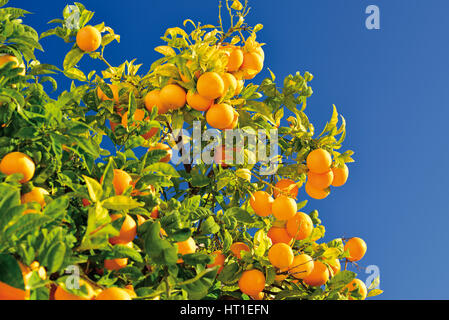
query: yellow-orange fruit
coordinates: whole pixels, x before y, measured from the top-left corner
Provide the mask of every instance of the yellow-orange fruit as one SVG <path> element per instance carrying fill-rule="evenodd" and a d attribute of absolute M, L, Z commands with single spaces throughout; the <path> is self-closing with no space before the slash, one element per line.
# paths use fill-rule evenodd
<path fill-rule="evenodd" d="M 315 261 L 314 266 L 312 271 L 308 276 L 303 279 L 304 283 L 305 283 L 310 286 L 319 287 L 325 284 L 329 279 L 329 271 L 326 265 L 323 263 L 319 261 Z"/>
<path fill-rule="evenodd" d="M 174 110 L 179 109 L 185 106 L 186 102 L 186 93 L 184 89 L 178 85 L 174 84 L 167 84 L 160 92 L 160 98 L 164 106 L 169 110 Z"/>
<path fill-rule="evenodd" d="M 309 255 L 305 254 L 300 254 L 302 255 L 295 256 L 292 264 L 289 269 L 289 273 L 294 277 L 297 279 L 303 279 L 307 277 L 312 271 L 314 267 L 314 263 L 312 258 Z"/>
<path fill-rule="evenodd" d="M 93 289 L 90 284 L 85 281 L 85 280 L 81 279 L 80 281 L 79 279 L 79 287 L 85 287 L 87 290 L 87 295 L 79 296 L 76 295 L 67 291 L 63 288 L 60 286 L 57 287 L 55 292 L 54 295 L 54 299 L 57 300 L 91 300 L 95 297 L 95 293 Z"/>
<path fill-rule="evenodd" d="M 245 251 L 250 252 L 250 249 L 248 245 L 242 242 L 235 242 L 230 246 L 230 250 L 234 256 L 238 259 L 240 259 L 242 258 L 241 253 L 241 251 Z"/>
<path fill-rule="evenodd" d="M 155 89 L 147 93 L 144 99 L 144 103 L 147 110 L 151 113 L 154 106 L 155 108 L 155 105 L 158 109 L 158 114 L 162 114 L 167 113 L 168 109 L 164 104 L 160 96 L 160 90 Z"/>
<path fill-rule="evenodd" d="M 270 262 L 275 268 L 284 269 L 289 267 L 292 265 L 294 258 L 294 254 L 292 248 L 288 245 L 284 243 L 277 243 L 279 244 L 274 244 L 270 249 L 268 253 L 268 257 Z"/>
<path fill-rule="evenodd" d="M 211 107 L 214 101 L 214 100 L 210 99 L 207 99 L 203 97 L 197 93 L 192 92 L 194 91 L 189 91 L 187 94 L 187 104 L 192 108 L 196 110 L 201 112 L 206 111 Z"/>
<path fill-rule="evenodd" d="M 223 104 L 213 104 L 207 112 L 206 117 L 207 123 L 213 128 L 222 130 L 230 126 L 234 120 L 234 116 L 235 116 L 233 107 L 227 104 L 221 103 Z"/>
<path fill-rule="evenodd" d="M 286 228 L 276 227 L 271 227 L 267 234 L 267 235 L 271 240 L 273 244 L 282 243 L 289 244 L 292 242 L 293 238 L 288 233 Z"/>
<path fill-rule="evenodd" d="M 336 187 L 340 187 L 346 184 L 349 174 L 349 170 L 346 164 L 341 168 L 332 168 L 333 176 L 332 186 Z"/>
<path fill-rule="evenodd" d="M 243 61 L 244 57 L 243 52 L 240 48 L 236 47 L 233 47 L 228 50 L 229 53 L 227 66 L 226 68 L 228 72 L 233 72 L 238 71 L 243 63 Z"/>
<path fill-rule="evenodd" d="M 292 198 L 296 199 L 298 195 L 299 189 L 299 188 L 295 181 L 294 181 L 290 179 L 282 179 L 276 183 L 275 187 L 273 191 L 274 197 L 276 198 L 280 196 L 282 191 L 284 195 L 288 195 Z"/>
<path fill-rule="evenodd" d="M 14 64 L 13 68 L 17 68 L 19 67 L 24 69 L 21 73 L 18 73 L 23 76 L 25 75 L 25 65 L 24 64 L 20 64 L 18 58 L 14 56 L 6 54 L 2 54 L 4 55 L 0 55 L 0 68 L 4 66 L 6 63 L 10 62 L 14 62 Z M 0 105 L 1 107 L 1 103 Z"/>
<path fill-rule="evenodd" d="M 197 90 L 200 95 L 208 99 L 212 99 L 213 100 L 218 98 L 222 96 L 224 92 L 225 86 L 223 80 L 218 73 L 214 72 L 206 72 L 198 78 L 197 86 Z"/>
<path fill-rule="evenodd" d="M 40 204 L 42 208 L 43 209 L 46 205 L 44 196 L 49 194 L 45 189 L 41 188 L 35 188 L 29 192 L 21 196 L 21 203 L 23 204 L 27 203 L 36 202 Z"/>
<path fill-rule="evenodd" d="M 329 196 L 330 192 L 330 190 L 328 189 L 318 189 L 312 186 L 308 181 L 305 186 L 305 190 L 308 195 L 312 198 L 317 200 L 321 200 L 326 198 Z"/>
<path fill-rule="evenodd" d="M 267 217 L 272 214 L 272 207 L 274 200 L 267 192 L 263 191 L 258 191 L 254 193 L 253 193 L 250 199 L 250 204 L 255 213 L 259 216 L 263 217 Z"/>
<path fill-rule="evenodd" d="M 323 190 L 329 187 L 334 179 L 334 175 L 332 170 L 329 170 L 329 171 L 323 174 L 319 174 L 309 171 L 308 176 L 308 181 L 310 185 L 314 188 L 318 189 Z"/>
<path fill-rule="evenodd" d="M 335 259 L 333 265 L 329 265 L 331 269 L 332 273 L 331 275 L 332 277 L 334 276 L 341 271 L 341 264 L 339 259 Z"/>
<path fill-rule="evenodd" d="M 166 163 L 170 162 L 172 155 L 172 150 L 168 145 L 161 143 L 159 143 L 154 146 L 149 148 L 148 150 L 150 151 L 155 150 L 165 150 L 167 153 L 168 154 L 159 161 L 162 162 Z"/>
<path fill-rule="evenodd" d="M 256 269 L 252 269 L 244 272 L 238 282 L 241 292 L 250 296 L 256 296 L 264 290 L 266 281 L 264 274 L 260 271 Z"/>
<path fill-rule="evenodd" d="M 253 79 L 256 75 L 262 71 L 264 62 L 262 58 L 258 53 L 254 52 L 246 52 L 245 54 L 244 52 L 243 62 L 240 68 L 240 70 L 244 70 L 244 79 Z"/>
<path fill-rule="evenodd" d="M 112 181 L 116 195 L 121 195 L 131 184 L 132 186 L 132 179 L 130 175 L 126 172 L 122 170 L 118 169 L 113 170 L 114 174 L 113 181 Z"/>
<path fill-rule="evenodd" d="M 229 126 L 224 129 L 226 130 L 231 130 L 237 127 L 239 118 L 239 114 L 235 109 L 234 112 L 234 118 L 232 122 Z"/>
<path fill-rule="evenodd" d="M 20 183 L 25 183 L 29 181 L 33 178 L 35 171 L 35 165 L 32 159 L 28 155 L 18 152 L 13 152 L 4 156 L 0 163 L 0 172 L 6 175 L 10 175 L 18 173 L 22 173 L 23 177 L 21 181 L 20 179 Z"/>
<path fill-rule="evenodd" d="M 332 163 L 332 159 L 330 153 L 323 149 L 316 149 L 309 153 L 309 154 L 307 158 L 307 166 L 309 169 L 311 171 L 318 174 L 323 174 L 329 171 L 331 167 Z"/>
<path fill-rule="evenodd" d="M 216 273 L 220 274 L 224 267 L 225 259 L 226 261 L 226 256 L 224 255 L 223 254 L 221 250 L 218 250 L 212 253 L 212 254 L 214 257 L 214 262 L 210 264 L 207 265 L 208 268 L 212 268 L 216 266 L 219 266 L 218 272 Z"/>
<path fill-rule="evenodd" d="M 129 293 L 124 289 L 112 287 L 104 290 L 99 293 L 95 300 L 132 300 L 132 299 Z"/>
<path fill-rule="evenodd" d="M 275 199 L 272 205 L 272 212 L 276 219 L 283 221 L 289 220 L 290 218 L 294 217 L 297 212 L 297 204 L 295 200 L 294 199 L 287 196 L 282 195 Z"/>
<path fill-rule="evenodd" d="M 133 218 L 131 216 L 127 215 L 126 215 L 122 225 L 120 231 L 119 235 L 111 238 L 109 240 L 110 243 L 115 245 L 116 244 L 128 244 L 134 240 L 136 236 L 137 232 L 137 225 Z M 114 214 L 110 216 L 113 222 L 114 221 L 118 219 L 123 217 L 122 215 L 118 214 Z"/>
<path fill-rule="evenodd" d="M 239 95 L 242 91 L 244 87 L 244 80 L 237 80 L 237 86 L 235 92 L 235 96 Z"/>
<path fill-rule="evenodd" d="M 275 276 L 275 281 L 281 282 L 288 278 L 288 273 L 289 267 L 282 269 L 281 268 Z"/>
<path fill-rule="evenodd" d="M 236 78 L 230 73 L 225 73 L 221 75 L 222 80 L 223 78 L 224 87 L 224 91 L 223 96 L 227 96 L 228 95 L 228 91 L 229 91 L 233 94 L 230 96 L 234 96 L 238 85 L 237 82 Z"/>
<path fill-rule="evenodd" d="M 353 262 L 361 260 L 364 256 L 367 250 L 367 246 L 364 240 L 360 238 L 356 237 L 349 239 L 345 245 L 345 251 L 349 251 L 349 255 L 348 260 Z"/>
<path fill-rule="evenodd" d="M 178 249 L 178 254 L 183 255 L 195 253 L 196 249 L 196 244 L 193 238 L 191 237 L 185 241 L 181 242 L 178 242 L 176 245 Z M 178 259 L 177 263 L 181 263 L 184 261 L 181 259 L 182 258 Z"/>
<path fill-rule="evenodd" d="M 105 269 L 112 271 L 117 271 L 124 268 L 128 265 L 128 258 L 123 258 L 119 259 L 107 259 L 104 261 L 104 265 Z"/>
<path fill-rule="evenodd" d="M 116 103 L 120 102 L 119 101 L 119 89 L 117 85 L 112 84 L 108 84 L 113 94 L 113 98 L 112 99 L 107 96 L 101 89 L 100 87 L 97 88 L 97 92 L 98 98 L 102 101 L 113 101 Z"/>
<path fill-rule="evenodd" d="M 95 28 L 91 26 L 86 26 L 79 30 L 76 37 L 76 42 L 78 46 L 82 51 L 87 52 L 91 52 L 96 50 L 100 47 L 102 39 L 101 33 Z"/>
<path fill-rule="evenodd" d="M 314 226 L 310 216 L 302 212 L 298 212 L 296 215 L 287 221 L 286 228 L 289 235 L 297 240 L 303 240 L 308 238 L 312 233 Z"/>
<path fill-rule="evenodd" d="M 361 300 L 365 300 L 367 296 L 367 288 L 364 282 L 359 279 L 354 279 L 345 287 L 348 288 L 349 293 L 355 291 L 355 289 L 357 293 L 361 295 Z M 349 296 L 349 300 L 354 300 L 354 298 L 350 297 Z"/>

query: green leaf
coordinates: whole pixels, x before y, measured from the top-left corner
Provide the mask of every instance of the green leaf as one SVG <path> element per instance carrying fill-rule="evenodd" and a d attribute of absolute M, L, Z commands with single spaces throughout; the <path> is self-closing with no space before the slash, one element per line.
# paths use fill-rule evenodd
<path fill-rule="evenodd" d="M 341 271 L 334 276 L 328 283 L 327 286 L 328 286 L 330 290 L 336 290 L 340 289 L 344 287 L 352 281 L 356 276 L 357 275 L 353 272 L 349 271 L 345 270 L 347 271 Z"/>
<path fill-rule="evenodd" d="M 97 180 L 91 178 L 84 175 L 83 175 L 88 191 L 90 199 L 94 202 L 99 202 L 102 197 L 102 195 L 103 191 L 100 182 L 99 184 Z"/>
<path fill-rule="evenodd" d="M 201 234 L 205 235 L 208 234 L 215 234 L 219 232 L 220 231 L 220 227 L 215 221 L 213 216 L 209 216 L 206 220 L 205 219 L 201 225 Z"/>
<path fill-rule="evenodd" d="M 167 163 L 165 163 L 159 162 L 161 163 L 156 163 L 149 166 L 145 169 L 146 171 L 150 171 L 158 173 L 162 175 L 163 175 L 176 178 L 180 177 L 180 176 L 176 169 L 171 165 Z"/>
<path fill-rule="evenodd" d="M 143 207 L 145 205 L 129 197 L 125 196 L 115 196 L 105 200 L 102 202 L 102 206 L 107 209 L 119 211 L 124 210 L 131 210 L 139 207 Z"/>
<path fill-rule="evenodd" d="M 6 254 L 0 254 L 0 281 L 9 285 L 15 288 L 24 290 L 24 282 L 22 273 L 18 263 L 15 258 L 10 255 Z"/>
<path fill-rule="evenodd" d="M 69 51 L 65 57 L 63 64 L 64 71 L 68 71 L 74 67 L 80 61 L 84 54 L 84 53 L 80 48 L 76 47 Z"/>
<path fill-rule="evenodd" d="M 379 295 L 383 293 L 383 290 L 378 289 L 374 289 L 372 290 L 368 293 L 367 297 L 374 297 Z"/>
<path fill-rule="evenodd" d="M 253 218 L 249 212 L 244 209 L 238 207 L 234 207 L 227 210 L 226 209 L 225 216 L 226 216 L 235 218 L 237 221 L 250 224 L 255 222 L 254 218 Z"/>
<path fill-rule="evenodd" d="M 218 266 L 213 268 L 204 270 L 194 278 L 190 280 L 184 282 L 181 286 L 184 290 L 186 290 L 188 294 L 188 298 L 191 300 L 199 300 L 205 297 L 208 293 L 210 287 L 211 287 L 215 280 L 218 269 Z"/>
<path fill-rule="evenodd" d="M 64 263 L 64 259 L 66 252 L 66 248 L 67 250 L 65 243 L 60 241 L 52 245 L 48 251 L 43 261 L 42 260 L 42 264 L 46 266 L 49 274 L 53 273 L 59 270 L 63 264 Z"/>
<path fill-rule="evenodd" d="M 175 265 L 178 259 L 177 251 L 177 247 L 173 246 L 168 240 L 161 239 L 160 234 L 161 226 L 159 222 L 147 222 L 144 224 L 148 225 L 144 234 L 143 233 L 144 247 L 145 251 L 152 260 L 156 263 L 162 265 Z"/>

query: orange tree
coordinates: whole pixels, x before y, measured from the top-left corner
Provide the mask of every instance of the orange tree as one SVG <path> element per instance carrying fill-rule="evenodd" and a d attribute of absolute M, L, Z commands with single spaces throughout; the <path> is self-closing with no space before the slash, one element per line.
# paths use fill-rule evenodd
<path fill-rule="evenodd" d="M 62 18 L 51 21 L 59 26 L 40 35 L 20 19 L 28 12 L 15 8 L 0 7 L 0 299 L 76 300 L 97 299 L 361 299 L 381 293 L 365 286 L 346 266 L 363 258 L 367 246 L 361 238 L 321 241 L 326 231 L 316 210 L 303 214 L 307 201 L 297 202 L 299 188 L 304 186 L 308 195 L 316 200 L 327 197 L 332 186 L 339 187 L 345 185 L 349 172 L 346 163 L 352 162 L 352 151 L 340 152 L 346 133 L 344 120 L 334 107 L 331 119 L 318 137 L 305 113 L 306 101 L 312 94 L 310 73 L 289 75 L 278 84 L 273 74 L 258 85 L 250 82 L 264 67 L 265 51 L 257 36 L 263 25 L 249 26 L 244 20 L 250 9 L 238 1 L 219 3 L 219 26 L 199 24 L 187 19 L 183 27 L 169 28 L 162 38 L 167 44 L 156 48 L 162 57 L 151 64 L 148 73 L 139 73 L 141 66 L 130 60 L 113 67 L 105 57 L 105 47 L 121 38 L 106 24 L 88 25 L 94 14 L 79 3 L 64 9 Z M 216 148 L 212 165 L 201 160 L 175 165 L 169 161 L 175 153 L 187 154 L 181 139 L 174 137 L 177 129 L 192 130 L 195 120 L 204 129 L 213 127 L 226 136 L 230 129 L 278 131 L 279 155 L 274 159 L 279 169 L 268 177 L 260 174 L 263 163 L 253 163 L 254 153 L 240 145 L 234 149 L 244 155 L 241 164 L 231 162 L 221 147 Z M 72 46 L 63 60 L 62 69 L 37 61 L 33 51 L 42 49 L 38 39 L 56 35 Z M 56 98 L 47 92 L 47 83 L 58 89 L 53 75 L 59 73 L 75 81 Z M 86 74 L 76 66 L 84 58 L 98 59 L 106 64 L 105 70 Z M 229 11 L 230 25 L 225 29 L 221 13 Z M 108 138 L 115 150 L 104 150 L 100 144 Z M 143 157 L 136 156 L 136 147 L 146 147 Z M 79 278 L 78 285 L 69 285 L 74 276 Z M 197 146 L 205 148 L 208 141 L 200 141 Z M 343 269 L 339 260 L 345 260 Z"/>

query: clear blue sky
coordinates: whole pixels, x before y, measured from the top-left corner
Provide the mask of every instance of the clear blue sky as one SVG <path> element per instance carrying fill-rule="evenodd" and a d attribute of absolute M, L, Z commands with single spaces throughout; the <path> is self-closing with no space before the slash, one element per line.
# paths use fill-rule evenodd
<path fill-rule="evenodd" d="M 295 0 L 282 1 L 252 0 L 249 22 L 253 24 L 261 22 L 265 27 L 260 33 L 260 41 L 265 42 L 266 64 L 280 79 L 291 73 L 309 71 L 316 76 L 312 83 L 314 94 L 309 103 L 307 112 L 312 122 L 320 129 L 330 117 L 333 103 L 348 121 L 346 147 L 355 150 L 356 163 L 350 165 L 350 180 L 344 188 L 334 189 L 330 197 L 322 201 L 311 201 L 306 209 L 318 209 L 328 232 L 326 239 L 357 236 L 364 238 L 368 245 L 368 252 L 360 265 L 378 265 L 381 275 L 382 299 L 448 299 L 447 286 L 449 282 L 447 246 L 449 235 L 448 169 L 446 165 L 449 161 L 449 145 L 444 138 L 448 136 L 449 96 L 447 76 L 449 69 L 449 22 L 447 18 L 449 3 L 445 0 L 404 0 L 341 1 L 325 0 L 317 1 Z M 167 27 L 180 26 L 185 18 L 210 23 L 217 23 L 217 1 L 207 0 L 106 1 L 90 0 L 81 2 L 96 13 L 93 23 L 105 21 L 122 36 L 122 45 L 113 45 L 106 51 L 110 61 L 116 65 L 127 59 L 137 58 L 148 69 L 151 62 L 160 57 L 152 48 L 161 44 L 160 37 Z M 35 13 L 24 20 L 41 32 L 47 30 L 46 21 L 60 16 L 65 2 L 53 0 L 32 1 L 24 0 L 11 0 L 10 5 L 27 9 Z M 47 52 L 38 55 L 41 61 L 61 65 L 63 56 L 70 48 L 59 39 L 49 38 L 41 41 Z M 381 13 L 381 31 L 368 31 L 365 27 L 365 8 L 371 4 L 379 5 Z M 82 61 L 82 67 L 93 66 L 88 62 Z M 361 272 L 361 279 L 368 277 Z"/>

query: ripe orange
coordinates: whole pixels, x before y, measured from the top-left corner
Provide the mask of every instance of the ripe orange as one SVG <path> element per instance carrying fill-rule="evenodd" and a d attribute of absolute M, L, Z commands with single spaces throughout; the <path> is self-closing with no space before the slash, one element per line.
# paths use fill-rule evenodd
<path fill-rule="evenodd" d="M 162 162 L 166 163 L 170 162 L 172 155 L 172 150 L 168 145 L 161 143 L 159 143 L 154 146 L 149 148 L 148 151 L 157 150 L 165 150 L 167 153 L 168 154 L 159 161 Z"/>
<path fill-rule="evenodd" d="M 19 60 L 14 56 L 13 55 L 3 54 L 4 55 L 0 55 L 0 68 L 4 66 L 5 64 L 9 62 L 13 62 L 15 63 L 13 68 L 17 68 L 19 67 L 24 69 L 20 74 L 20 75 L 24 76 L 25 74 L 25 65 L 21 64 L 19 64 Z"/>
<path fill-rule="evenodd" d="M 238 85 L 235 76 L 230 73 L 225 73 L 221 75 L 222 81 L 223 79 L 224 87 L 223 96 L 227 96 L 229 91 L 232 93 L 231 96 L 234 96 Z"/>
<path fill-rule="evenodd" d="M 20 180 L 20 183 L 25 183 L 29 181 L 33 178 L 35 171 L 35 165 L 32 159 L 28 155 L 18 152 L 13 152 L 4 156 L 0 163 L 0 172 L 6 175 L 11 175 L 17 173 L 21 173 L 23 176 L 22 180 Z"/>
<path fill-rule="evenodd" d="M 196 244 L 193 238 L 191 237 L 185 241 L 181 242 L 178 242 L 176 245 L 178 249 L 178 254 L 180 254 L 182 256 L 188 254 L 190 254 L 195 253 L 196 249 Z M 177 263 L 181 263 L 184 261 L 181 259 L 182 258 L 178 259 Z"/>
<path fill-rule="evenodd" d="M 314 267 L 314 263 L 312 258 L 309 255 L 305 254 L 300 254 L 302 255 L 295 256 L 292 264 L 289 269 L 290 274 L 297 279 L 303 279 L 309 275 L 312 271 Z"/>
<path fill-rule="evenodd" d="M 263 300 L 264 296 L 264 292 L 260 292 L 258 295 L 250 296 L 253 300 L 259 301 Z"/>
<path fill-rule="evenodd" d="M 311 273 L 306 277 L 303 280 L 306 284 L 310 286 L 319 287 L 325 284 L 329 279 L 329 271 L 326 265 L 323 263 L 319 261 L 315 261 L 313 269 Z"/>
<path fill-rule="evenodd" d="M 156 207 L 154 207 L 151 213 L 151 216 L 150 217 L 154 219 L 157 219 L 159 216 L 159 209 L 156 205 Z"/>
<path fill-rule="evenodd" d="M 211 99 L 207 99 L 203 97 L 197 93 L 192 92 L 194 91 L 189 91 L 187 94 L 187 104 L 192 108 L 198 111 L 207 111 L 212 105 L 214 101 Z"/>
<path fill-rule="evenodd" d="M 151 113 L 153 107 L 156 106 L 158 109 L 158 114 L 162 114 L 167 113 L 168 109 L 164 104 L 160 96 L 160 90 L 153 90 L 149 92 L 148 92 L 145 97 L 144 99 L 144 103 L 147 110 Z"/>
<path fill-rule="evenodd" d="M 227 104 L 213 104 L 207 112 L 206 117 L 207 123 L 213 128 L 222 130 L 230 126 L 234 120 L 234 116 L 235 116 L 233 107 Z"/>
<path fill-rule="evenodd" d="M 290 218 L 294 217 L 297 212 L 297 205 L 296 201 L 292 198 L 285 196 L 282 195 L 277 198 L 274 201 L 272 205 L 272 212 L 276 219 L 283 221 L 289 220 Z"/>
<path fill-rule="evenodd" d="M 288 233 L 286 228 L 275 227 L 271 227 L 267 234 L 267 235 L 271 240 L 273 244 L 281 243 L 290 244 L 293 239 Z"/>
<path fill-rule="evenodd" d="M 253 193 L 250 199 L 250 204 L 255 213 L 259 216 L 263 217 L 267 217 L 272 214 L 272 207 L 274 200 L 267 192 L 263 191 L 258 191 L 254 193 Z"/>
<path fill-rule="evenodd" d="M 232 122 L 229 126 L 224 129 L 226 130 L 231 130 L 235 128 L 238 124 L 239 116 L 240 116 L 238 112 L 236 110 L 232 111 L 234 112 L 234 118 Z"/>
<path fill-rule="evenodd" d="M 119 288 L 114 287 L 103 290 L 99 293 L 95 300 L 110 300 L 108 301 L 115 300 L 132 300 L 131 296 L 130 295 L 127 290 Z"/>
<path fill-rule="evenodd" d="M 224 267 L 225 259 L 226 261 L 226 256 L 224 255 L 223 254 L 221 250 L 218 250 L 212 253 L 212 254 L 215 258 L 213 263 L 207 265 L 208 268 L 212 268 L 219 265 L 218 274 L 220 274 Z"/>
<path fill-rule="evenodd" d="M 332 278 L 334 276 L 341 271 L 341 264 L 339 259 L 335 259 L 334 261 L 334 265 L 330 265 L 331 270 L 331 274 Z"/>
<path fill-rule="evenodd" d="M 319 174 L 309 171 L 308 176 L 308 181 L 310 185 L 314 188 L 318 189 L 323 190 L 329 187 L 334 179 L 334 175 L 332 170 L 329 170 L 329 171 L 323 174 Z"/>
<path fill-rule="evenodd" d="M 126 267 L 128 263 L 128 258 L 123 258 L 119 259 L 107 259 L 104 261 L 104 265 L 105 269 L 112 271 L 117 271 Z"/>
<path fill-rule="evenodd" d="M 143 223 L 145 223 L 147 221 L 146 218 L 142 217 L 144 216 L 138 215 L 136 216 L 137 220 L 137 224 L 139 228 Z"/>
<path fill-rule="evenodd" d="M 367 288 L 364 282 L 359 279 L 354 279 L 345 287 L 348 288 L 349 292 L 349 293 L 356 290 L 356 292 L 360 294 L 362 296 L 361 300 L 365 300 L 367 296 Z M 354 300 L 354 298 L 350 297 L 349 296 L 349 300 Z"/>
<path fill-rule="evenodd" d="M 255 53 L 259 54 L 261 57 L 263 61 L 265 58 L 265 54 L 263 49 L 262 46 L 260 46 L 255 49 Z"/>
<path fill-rule="evenodd" d="M 350 255 L 347 259 L 352 262 L 358 261 L 362 259 L 364 256 L 367 250 L 367 246 L 364 240 L 360 238 L 356 237 L 349 239 L 345 245 L 345 251 L 349 251 L 349 255 Z"/>
<path fill-rule="evenodd" d="M 246 52 L 245 54 L 244 52 L 243 62 L 240 68 L 240 70 L 244 70 L 244 79 L 253 79 L 256 75 L 262 71 L 264 62 L 262 56 L 255 52 Z"/>
<path fill-rule="evenodd" d="M 131 216 L 127 215 L 126 215 L 120 230 L 120 234 L 117 236 L 113 237 L 109 239 L 109 242 L 114 245 L 117 244 L 128 244 L 134 240 L 136 236 L 137 230 L 137 225 L 135 221 Z M 112 222 L 120 218 L 122 218 L 122 214 L 115 214 L 111 215 Z"/>
<path fill-rule="evenodd" d="M 226 49 L 228 53 L 228 61 L 226 69 L 229 72 L 233 72 L 238 71 L 243 63 L 243 59 L 244 57 L 243 52 L 240 48 L 236 47 L 229 47 Z"/>
<path fill-rule="evenodd" d="M 288 278 L 288 273 L 289 267 L 282 269 L 281 268 L 275 276 L 275 281 L 281 282 Z"/>
<path fill-rule="evenodd" d="M 235 242 L 230 246 L 230 250 L 234 256 L 238 259 L 240 259 L 242 258 L 241 253 L 241 251 L 245 251 L 249 252 L 251 251 L 248 245 L 242 242 Z"/>
<path fill-rule="evenodd" d="M 113 172 L 114 172 L 113 183 L 114 188 L 116 195 L 122 195 L 125 190 L 131 185 L 132 185 L 132 179 L 130 175 L 124 171 L 119 169 L 114 169 Z M 103 178 L 101 181 L 102 182 Z"/>
<path fill-rule="evenodd" d="M 120 102 L 119 101 L 119 87 L 113 84 L 108 84 L 113 94 L 113 99 L 109 98 L 101 89 L 100 87 L 97 88 L 97 92 L 98 98 L 102 101 L 113 101 L 116 103 Z"/>
<path fill-rule="evenodd" d="M 345 164 L 343 168 L 332 168 L 333 173 L 334 177 L 332 182 L 332 186 L 336 187 L 340 187 L 346 184 L 349 174 L 349 170 L 346 164 Z"/>
<path fill-rule="evenodd" d="M 292 198 L 296 199 L 298 195 L 299 188 L 298 186 L 293 180 L 289 179 L 282 179 L 276 183 L 275 187 L 273 191 L 275 199 L 281 195 L 281 191 L 286 195 L 290 196 Z"/>
<path fill-rule="evenodd" d="M 305 186 L 305 189 L 307 193 L 311 198 L 315 199 L 320 200 L 324 199 L 328 197 L 330 193 L 330 190 L 328 189 L 318 189 L 312 186 L 308 181 Z"/>
<path fill-rule="evenodd" d="M 144 119 L 145 115 L 145 111 L 142 109 L 136 109 L 136 110 L 133 116 L 133 120 L 136 121 L 142 121 L 150 119 L 148 118 Z M 147 133 L 142 135 L 143 138 L 147 140 L 151 138 L 155 135 L 156 135 L 159 130 L 158 128 L 151 128 Z M 123 127 L 127 128 L 128 126 L 128 110 L 122 117 L 122 121 L 121 123 Z M 130 125 L 135 127 L 135 124 Z"/>
<path fill-rule="evenodd" d="M 198 78 L 197 86 L 197 90 L 199 94 L 205 98 L 213 100 L 218 98 L 222 96 L 224 92 L 225 86 L 223 80 L 218 73 L 214 72 L 206 72 Z"/>
<path fill-rule="evenodd" d="M 311 171 L 318 174 L 323 174 L 329 171 L 331 167 L 332 163 L 332 159 L 330 153 L 323 149 L 317 149 L 310 152 L 310 153 L 307 158 L 307 166 L 309 169 Z"/>
<path fill-rule="evenodd" d="M 186 102 L 186 93 L 184 89 L 178 85 L 174 84 L 167 84 L 160 92 L 160 98 L 164 106 L 169 110 L 174 110 L 179 109 L 185 106 Z"/>
<path fill-rule="evenodd" d="M 79 286 L 80 288 L 85 287 L 87 290 L 87 295 L 82 296 L 78 296 L 65 290 L 62 286 L 58 286 L 54 294 L 54 299 L 57 300 L 92 300 L 94 297 L 95 293 L 93 289 L 89 283 L 82 279 L 80 279 L 79 282 Z"/>
<path fill-rule="evenodd" d="M 87 52 L 91 52 L 96 50 L 100 47 L 102 39 L 101 33 L 95 28 L 91 26 L 86 26 L 79 30 L 76 37 L 76 42 L 78 46 L 82 51 Z"/>
<path fill-rule="evenodd" d="M 260 271 L 256 269 L 252 269 L 244 272 L 243 273 L 238 282 L 241 292 L 250 296 L 256 296 L 260 294 L 264 290 L 266 281 L 264 274 Z"/>
<path fill-rule="evenodd" d="M 242 91 L 244 87 L 244 80 L 237 80 L 237 86 L 235 92 L 235 96 L 239 95 Z"/>
<path fill-rule="evenodd" d="M 299 211 L 296 215 L 287 221 L 286 228 L 289 235 L 297 240 L 302 240 L 306 239 L 311 235 L 314 227 L 312 220 L 309 215 Z"/>
<path fill-rule="evenodd" d="M 132 299 L 135 298 L 137 298 L 137 294 L 136 294 L 133 286 L 132 285 L 129 285 L 125 286 L 124 290 L 128 292 L 128 293 Z"/>
<path fill-rule="evenodd" d="M 289 267 L 292 265 L 294 258 L 294 254 L 292 248 L 288 245 L 284 243 L 277 243 L 279 244 L 274 244 L 270 249 L 268 253 L 268 257 L 270 262 L 275 268 L 284 269 Z"/>
<path fill-rule="evenodd" d="M 21 196 L 21 203 L 23 204 L 27 203 L 36 202 L 40 204 L 42 209 L 46 206 L 44 195 L 49 195 L 49 194 L 45 189 L 41 188 L 35 188 L 29 192 Z"/>
<path fill-rule="evenodd" d="M 34 262 L 30 265 L 34 267 L 32 268 L 28 267 L 24 265 L 20 262 L 18 262 L 20 268 L 22 273 L 24 284 L 25 290 L 19 289 L 2 282 L 0 282 L 0 300 L 27 300 L 30 296 L 30 292 L 28 284 L 31 277 L 33 271 L 37 271 L 41 279 L 44 280 L 46 279 L 46 272 L 44 268 L 39 266 L 39 262 Z"/>

